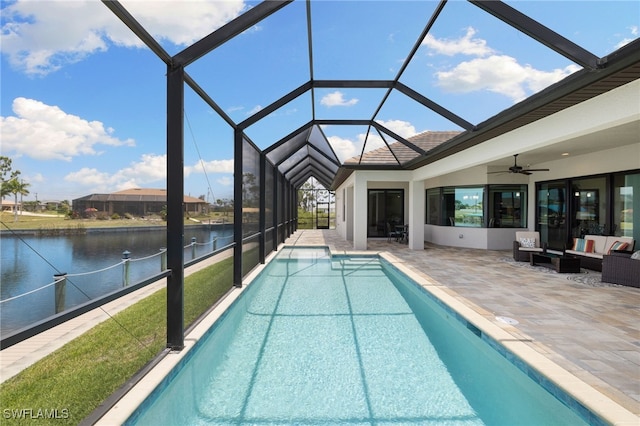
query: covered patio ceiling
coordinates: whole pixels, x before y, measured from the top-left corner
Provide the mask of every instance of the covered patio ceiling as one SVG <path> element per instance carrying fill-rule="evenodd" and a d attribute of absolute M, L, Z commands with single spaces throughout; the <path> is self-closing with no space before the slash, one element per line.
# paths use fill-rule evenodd
<path fill-rule="evenodd" d="M 349 170 L 378 168 L 375 163 L 365 161 L 365 152 L 398 143 L 418 154 L 406 161 L 396 158 L 395 163 L 383 168 L 415 169 L 576 104 L 634 80 L 640 76 L 640 43 L 638 38 L 616 51 L 596 54 L 518 10 L 519 4 L 493 1 L 446 2 L 448 1 L 396 2 L 406 20 L 406 29 L 413 34 L 413 42 L 393 47 L 402 60 L 400 64 L 378 62 L 375 55 L 389 48 L 377 40 L 368 40 L 352 50 L 343 49 L 340 45 L 339 20 L 336 16 L 344 10 L 355 11 L 365 20 L 376 15 L 376 2 L 328 2 L 296 0 L 271 0 L 255 4 L 237 17 L 176 54 L 171 55 L 119 1 L 103 0 L 104 4 L 116 15 L 171 69 L 184 69 L 184 82 L 235 130 L 257 146 L 294 187 L 298 188 L 311 176 L 327 188 L 334 187 Z M 564 77 L 518 102 L 497 110 L 483 111 L 482 97 L 473 97 L 468 101 L 476 105 L 475 110 L 453 110 L 448 97 L 419 82 L 417 62 L 424 60 L 418 53 L 427 40 L 436 40 L 434 34 L 453 18 L 463 26 L 470 13 L 482 22 L 499 29 L 496 37 L 513 37 L 514 50 L 532 49 L 545 51 L 547 67 L 574 67 Z M 239 49 L 241 36 L 276 14 L 287 14 L 290 24 L 272 46 L 280 56 L 283 46 L 292 58 L 263 56 L 270 46 L 261 43 L 248 49 L 240 63 L 253 57 L 266 58 L 300 68 L 296 75 L 299 81 L 280 81 L 278 67 L 263 62 L 257 64 L 256 83 L 234 80 L 234 65 L 218 62 L 217 50 Z M 433 130 L 455 131 L 457 136 L 427 152 L 391 128 L 391 116 L 400 121 L 409 112 L 425 118 L 425 126 Z M 203 87 L 198 83 L 199 77 L 212 72 L 221 72 L 220 84 L 237 86 L 238 92 L 256 93 L 254 104 L 269 103 L 248 117 L 234 116 L 222 105 L 229 104 L 229 99 L 215 99 L 216 86 Z M 344 166 L 324 130 L 328 126 L 354 126 L 365 130 L 359 160 Z M 327 95 L 342 96 L 345 89 L 354 91 L 368 100 L 368 108 L 359 108 L 357 113 L 328 115 L 321 107 Z M 277 136 L 263 131 L 262 123 L 281 119 L 287 108 L 304 110 L 307 119 L 297 119 L 300 125 L 292 130 L 289 121 L 279 127 L 281 133 Z M 354 60 L 366 59 L 357 75 L 347 72 L 342 76 L 343 61 L 350 60 L 350 52 Z M 616 144 L 625 144 L 634 142 L 633 129 L 620 129 Z M 587 150 L 596 141 L 566 141 Z M 332 52 L 327 50 L 323 36 L 335 41 Z M 252 83 L 261 86 L 260 94 L 252 90 Z M 538 151 L 536 160 L 544 161 L 544 153 Z M 395 70 L 392 78 L 386 77 L 390 70 Z M 551 1 L 545 7 L 554 7 Z"/>

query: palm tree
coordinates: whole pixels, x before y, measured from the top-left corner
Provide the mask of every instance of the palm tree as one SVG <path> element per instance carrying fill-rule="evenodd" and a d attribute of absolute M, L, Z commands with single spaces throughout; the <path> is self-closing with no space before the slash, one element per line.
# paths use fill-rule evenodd
<path fill-rule="evenodd" d="M 14 194 L 14 221 L 18 221 L 18 194 L 23 195 L 28 195 L 29 193 L 28 188 L 30 184 L 18 179 L 16 176 L 5 183 L 5 187 L 7 194 Z"/>

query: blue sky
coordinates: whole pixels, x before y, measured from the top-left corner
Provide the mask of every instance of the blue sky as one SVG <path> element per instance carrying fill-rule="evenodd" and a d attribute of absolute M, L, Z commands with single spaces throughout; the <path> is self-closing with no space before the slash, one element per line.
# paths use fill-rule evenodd
<path fill-rule="evenodd" d="M 166 100 L 165 65 L 140 42 L 100 1 L 1 1 L 1 155 L 8 156 L 30 186 L 28 200 L 69 200 L 93 193 L 105 193 L 134 187 L 165 188 Z M 581 67 L 529 38 L 465 1 L 449 1 L 432 29 L 399 80 L 475 125 L 576 71 Z M 189 66 L 187 72 L 235 122 L 240 122 L 310 79 L 305 3 L 297 0 Z M 395 78 L 437 4 L 429 1 L 312 1 L 313 78 L 390 80 Z M 600 57 L 639 37 L 640 1 L 511 1 L 507 3 Z M 203 194 L 210 200 L 233 197 L 233 137 L 231 128 L 187 87 L 185 91 L 185 193 L 196 197 Z M 237 1 L 181 1 L 129 0 L 121 2 L 173 56 L 257 3 Z M 461 130 L 456 126 L 398 92 L 393 92 L 375 119 L 405 138 L 429 130 Z M 315 89 L 315 117 L 370 119 L 387 91 L 378 89 Z M 246 130 L 249 137 L 263 150 L 311 119 L 311 96 L 308 92 Z M 327 126 L 323 130 L 341 160 L 360 154 L 368 128 L 355 126 Z M 366 151 L 381 146 L 381 138 L 373 131 L 366 140 Z"/>

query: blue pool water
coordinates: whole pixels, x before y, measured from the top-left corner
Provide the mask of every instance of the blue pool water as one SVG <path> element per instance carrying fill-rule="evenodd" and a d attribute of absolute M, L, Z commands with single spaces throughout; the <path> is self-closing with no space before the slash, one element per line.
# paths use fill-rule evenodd
<path fill-rule="evenodd" d="M 183 361 L 129 418 L 126 424 L 305 425 L 418 425 L 583 425 L 587 423 L 550 393 L 532 379 L 487 342 L 480 331 L 443 307 L 422 289 L 379 257 L 330 257 L 325 249 L 284 248 Z"/>

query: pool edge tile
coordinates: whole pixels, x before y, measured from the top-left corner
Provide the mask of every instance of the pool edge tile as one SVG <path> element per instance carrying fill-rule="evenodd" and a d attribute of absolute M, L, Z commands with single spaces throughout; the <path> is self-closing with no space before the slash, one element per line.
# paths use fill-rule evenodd
<path fill-rule="evenodd" d="M 504 327 L 498 324 L 489 312 L 476 306 L 453 290 L 442 286 L 423 273 L 415 273 L 401 261 L 391 254 L 384 252 L 378 254 L 410 278 L 443 304 L 477 327 L 489 337 L 526 363 L 545 379 L 551 382 L 588 410 L 604 421 L 613 425 L 630 425 L 637 426 L 640 422 L 640 417 L 555 362 L 542 352 L 538 351 L 536 341 L 519 330 L 515 327 L 508 325 Z M 554 352 L 545 347 L 546 354 Z M 475 310 L 479 308 L 482 312 Z"/>

